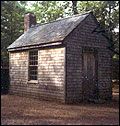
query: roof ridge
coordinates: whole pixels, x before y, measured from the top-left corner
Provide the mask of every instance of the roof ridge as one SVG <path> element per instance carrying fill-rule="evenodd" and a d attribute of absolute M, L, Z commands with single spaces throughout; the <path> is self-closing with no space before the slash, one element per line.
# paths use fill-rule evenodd
<path fill-rule="evenodd" d="M 68 17 L 62 18 L 58 20 L 57 19 L 46 23 L 36 25 L 35 27 L 37 27 L 43 25 L 52 23 L 63 20 L 70 18 L 75 17 L 81 16 L 89 13 L 92 13 L 92 11 L 89 11 L 82 14 L 78 14 L 74 15 Z"/>

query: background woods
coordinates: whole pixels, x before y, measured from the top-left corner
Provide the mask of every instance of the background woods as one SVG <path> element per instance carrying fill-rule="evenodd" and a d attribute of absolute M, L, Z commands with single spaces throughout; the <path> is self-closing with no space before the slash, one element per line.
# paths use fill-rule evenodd
<path fill-rule="evenodd" d="M 1 12 L 1 56 L 2 54 L 1 59 L 2 57 L 1 61 L 3 65 L 7 65 L 8 63 L 8 53 L 6 48 L 21 35 L 23 34 L 24 26 L 23 18 L 24 18 L 25 9 L 24 7 L 26 3 L 25 2 L 21 2 L 19 3 L 16 1 L 1 1 L 1 7 L 2 5 Z"/>
<path fill-rule="evenodd" d="M 118 55 L 115 53 L 119 53 L 119 5 L 119 1 L 35 1 L 30 3 L 30 1 L 1 1 L 1 64 L 4 65 L 8 65 L 8 52 L 6 48 L 21 35 L 23 34 L 24 30 L 24 13 L 28 11 L 36 13 L 35 14 L 37 19 L 37 23 L 44 23 L 52 21 L 58 19 L 77 14 L 83 13 L 87 11 L 93 11 L 93 12 L 97 19 L 100 23 L 102 28 L 106 30 L 105 31 L 110 39 L 112 40 L 110 44 L 112 45 L 112 49 L 114 50 L 113 60 L 114 60 L 113 64 L 114 74 L 114 79 L 119 79 L 119 70 L 118 72 L 119 66 L 119 62 L 118 64 L 119 59 Z"/>

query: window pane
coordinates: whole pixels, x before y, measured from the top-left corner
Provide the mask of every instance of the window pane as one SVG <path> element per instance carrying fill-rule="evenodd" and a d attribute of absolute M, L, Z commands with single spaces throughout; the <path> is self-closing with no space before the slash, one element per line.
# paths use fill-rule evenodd
<path fill-rule="evenodd" d="M 35 65 L 38 65 L 38 51 L 31 51 L 33 52 L 29 52 L 29 80 L 37 80 L 37 70 L 38 68 L 36 67 L 39 67 Z"/>

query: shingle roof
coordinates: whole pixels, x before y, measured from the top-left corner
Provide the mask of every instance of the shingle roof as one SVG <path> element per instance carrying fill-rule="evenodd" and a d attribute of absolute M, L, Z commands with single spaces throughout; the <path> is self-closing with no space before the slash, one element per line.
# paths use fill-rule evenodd
<path fill-rule="evenodd" d="M 50 42 L 58 41 L 62 41 L 75 27 L 79 24 L 88 16 L 90 12 L 86 12 L 88 13 L 85 13 L 81 15 L 76 15 L 71 17 L 65 18 L 51 22 L 39 25 L 29 29 L 29 30 L 22 35 L 9 46 L 8 49 L 11 49 L 19 47 L 24 47 L 32 45 L 44 44 Z"/>

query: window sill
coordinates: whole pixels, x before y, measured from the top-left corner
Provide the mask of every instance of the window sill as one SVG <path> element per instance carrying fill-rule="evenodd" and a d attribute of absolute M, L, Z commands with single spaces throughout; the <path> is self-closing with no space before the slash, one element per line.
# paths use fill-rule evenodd
<path fill-rule="evenodd" d="M 30 84 L 38 84 L 38 80 L 31 80 L 26 83 Z"/>

